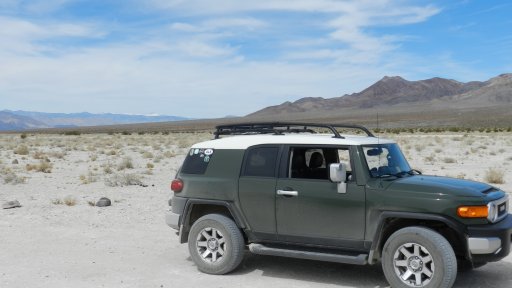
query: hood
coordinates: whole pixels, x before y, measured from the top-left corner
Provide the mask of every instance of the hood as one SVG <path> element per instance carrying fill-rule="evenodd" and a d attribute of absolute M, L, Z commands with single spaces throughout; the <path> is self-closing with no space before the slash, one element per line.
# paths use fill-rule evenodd
<path fill-rule="evenodd" d="M 499 192 L 499 190 L 490 185 L 484 183 L 467 180 L 445 177 L 421 175 L 417 175 L 408 177 L 399 178 L 391 182 L 387 189 L 388 190 L 393 190 L 399 192 L 435 193 L 438 194 L 450 194 L 455 196 L 468 197 L 482 197 L 489 196 L 495 192 Z"/>

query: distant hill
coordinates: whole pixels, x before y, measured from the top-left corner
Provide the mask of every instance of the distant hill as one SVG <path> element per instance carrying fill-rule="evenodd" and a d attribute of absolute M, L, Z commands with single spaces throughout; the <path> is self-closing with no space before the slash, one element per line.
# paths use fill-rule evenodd
<path fill-rule="evenodd" d="M 51 127 L 42 122 L 33 119 L 29 117 L 17 115 L 6 111 L 0 111 L 0 131 L 11 131 L 31 129 L 46 128 Z"/>
<path fill-rule="evenodd" d="M 104 113 L 106 114 L 96 114 L 84 112 L 82 113 L 50 113 L 27 111 L 18 111 L 4 110 L 0 112 L 0 130 L 6 131 L 45 128 L 63 128 L 89 126 L 117 125 L 124 124 L 159 122 L 163 122 L 187 120 L 187 118 L 175 116 L 168 116 L 164 115 L 160 116 L 132 115 Z"/>
<path fill-rule="evenodd" d="M 386 76 L 372 85 L 360 92 L 333 98 L 309 97 L 303 98 L 293 102 L 286 102 L 279 105 L 268 107 L 248 115 L 248 117 L 264 117 L 269 116 L 278 117 L 295 116 L 291 118 L 315 118 L 328 115 L 332 116 L 345 114 L 345 112 L 351 112 L 374 108 L 390 112 L 394 110 L 412 108 L 423 111 L 450 109 L 458 109 L 470 107 L 483 107 L 507 105 L 512 103 L 512 74 L 503 74 L 484 82 L 474 81 L 465 83 L 443 78 L 434 78 L 417 81 L 409 81 L 397 76 L 390 77 Z"/>

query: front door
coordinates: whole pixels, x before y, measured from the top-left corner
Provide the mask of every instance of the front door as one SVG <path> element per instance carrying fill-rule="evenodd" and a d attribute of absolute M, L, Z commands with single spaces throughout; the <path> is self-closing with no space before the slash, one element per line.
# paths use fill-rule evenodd
<path fill-rule="evenodd" d="M 348 147 L 336 147 L 292 146 L 287 149 L 282 158 L 286 166 L 281 169 L 282 175 L 278 179 L 276 185 L 276 216 L 278 240 L 300 244 L 326 245 L 356 249 L 361 248 L 361 243 L 364 238 L 365 224 L 365 187 L 357 185 L 351 168 L 350 153 Z M 337 184 L 329 181 L 327 169 L 330 163 L 346 163 L 348 167 L 347 172 L 347 188 L 346 193 L 338 193 Z"/>

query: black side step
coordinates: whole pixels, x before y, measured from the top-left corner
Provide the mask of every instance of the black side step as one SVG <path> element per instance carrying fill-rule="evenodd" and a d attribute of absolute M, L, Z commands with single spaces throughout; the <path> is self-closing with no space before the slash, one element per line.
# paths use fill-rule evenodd
<path fill-rule="evenodd" d="M 330 253 L 308 251 L 302 250 L 296 250 L 270 247 L 260 244 L 253 243 L 249 245 L 249 249 L 252 253 L 262 255 L 266 255 L 287 257 L 331 262 L 350 264 L 361 265 L 367 265 L 368 256 L 367 254 L 351 255 L 334 254 Z"/>

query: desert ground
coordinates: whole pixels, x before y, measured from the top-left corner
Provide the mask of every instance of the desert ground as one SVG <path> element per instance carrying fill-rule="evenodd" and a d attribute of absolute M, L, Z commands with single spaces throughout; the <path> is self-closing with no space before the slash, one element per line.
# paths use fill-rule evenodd
<path fill-rule="evenodd" d="M 0 203 L 17 199 L 23 207 L 0 210 L 0 287 L 332 287 L 388 287 L 380 266 L 356 266 L 247 254 L 240 268 L 228 275 L 214 276 L 199 273 L 188 255 L 187 245 L 178 243 L 174 230 L 165 225 L 164 218 L 172 193 L 168 187 L 190 146 L 196 142 L 212 138 L 208 133 L 134 133 L 116 134 L 61 135 L 57 134 L 0 134 Z M 512 133 L 451 133 L 446 132 L 435 134 L 405 133 L 384 135 L 399 142 L 411 165 L 425 174 L 456 177 L 492 183 L 505 191 L 512 192 Z M 455 287 L 512 287 L 512 255 L 503 260 L 466 273 L 459 273 Z M 112 201 L 111 207 L 97 207 L 93 204 L 101 197 L 109 197 Z"/>

